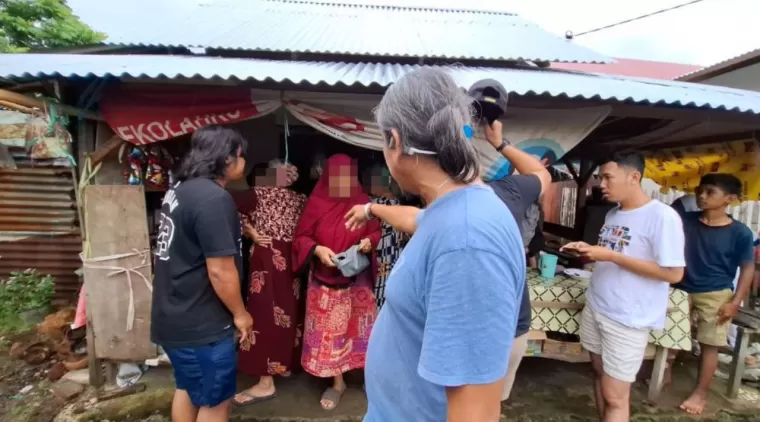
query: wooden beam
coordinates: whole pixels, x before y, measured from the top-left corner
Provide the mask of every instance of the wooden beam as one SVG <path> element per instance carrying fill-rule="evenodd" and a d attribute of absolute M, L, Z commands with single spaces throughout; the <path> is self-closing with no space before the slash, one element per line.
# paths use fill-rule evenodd
<path fill-rule="evenodd" d="M 45 108 L 45 104 L 43 100 L 7 90 L 0 89 L 0 100 L 31 108 L 43 109 Z M 72 116 L 85 118 L 93 120 L 103 121 L 104 120 L 102 116 L 94 112 L 83 110 L 63 104 L 58 104 L 57 107 L 62 113 Z"/>
<path fill-rule="evenodd" d="M 18 111 L 23 113 L 30 114 L 34 111 L 32 108 L 30 108 L 4 100 L 0 100 L 0 106 L 2 106 L 12 110 Z"/>
<path fill-rule="evenodd" d="M 118 136 L 115 135 L 100 147 L 89 155 L 93 168 L 99 163 L 101 162 L 109 155 L 120 148 L 124 141 Z"/>
<path fill-rule="evenodd" d="M 579 180 L 579 176 L 572 162 L 567 159 L 565 154 L 560 161 L 565 164 L 574 180 L 575 180 L 577 184 Z"/>

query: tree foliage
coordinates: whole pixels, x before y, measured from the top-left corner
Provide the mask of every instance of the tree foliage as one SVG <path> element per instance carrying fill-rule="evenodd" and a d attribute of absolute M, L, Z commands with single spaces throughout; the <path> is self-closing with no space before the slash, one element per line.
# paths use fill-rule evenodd
<path fill-rule="evenodd" d="M 32 49 L 61 48 L 97 44 L 105 39 L 105 34 L 94 31 L 75 16 L 64 0 L 0 0 L 0 52 L 24 52 Z"/>

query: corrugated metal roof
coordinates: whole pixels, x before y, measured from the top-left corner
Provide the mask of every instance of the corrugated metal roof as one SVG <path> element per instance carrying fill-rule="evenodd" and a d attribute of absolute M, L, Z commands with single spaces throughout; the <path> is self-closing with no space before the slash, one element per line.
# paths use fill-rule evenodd
<path fill-rule="evenodd" d="M 403 57 L 421 57 L 447 59 L 520 60 L 566 62 L 613 62 L 610 58 L 557 36 L 514 14 L 482 11 L 341 4 L 286 0 L 238 0 L 195 2 L 186 1 L 186 5 L 168 5 L 164 2 L 149 0 L 110 2 L 99 0 L 69 0 L 69 4 L 85 23 L 108 35 L 107 44 L 133 46 L 196 47 L 238 50 Z"/>
<path fill-rule="evenodd" d="M 419 66 L 393 64 L 326 62 L 308 62 L 175 56 L 113 55 L 0 54 L 0 77 L 21 82 L 52 77 L 82 77 L 189 78 L 212 80 L 246 80 L 303 83 L 313 85 L 386 86 Z M 467 88 L 480 79 L 490 78 L 498 80 L 515 95 L 542 95 L 578 99 L 694 107 L 755 113 L 760 115 L 760 93 L 717 86 L 640 78 L 545 69 L 516 69 L 452 66 L 446 68 L 462 87 Z"/>
<path fill-rule="evenodd" d="M 746 53 L 733 57 L 703 68 L 687 73 L 680 75 L 677 80 L 694 82 L 698 82 L 747 66 L 760 62 L 760 49 L 756 49 Z"/>
<path fill-rule="evenodd" d="M 687 72 L 693 72 L 702 68 L 702 66 L 676 63 L 624 58 L 615 58 L 616 63 L 608 64 L 580 63 L 552 63 L 551 68 L 576 71 L 609 74 L 669 80 L 675 79 Z"/>
<path fill-rule="evenodd" d="M 11 272 L 34 268 L 41 274 L 49 274 L 55 278 L 54 299 L 57 304 L 72 303 L 81 284 L 79 277 L 75 272 L 81 265 L 79 257 L 82 247 L 75 195 L 75 187 L 72 170 L 64 167 L 39 167 L 28 164 L 17 163 L 18 169 L 0 169 L 0 191 L 4 193 L 0 199 L 0 279 L 7 278 Z"/>

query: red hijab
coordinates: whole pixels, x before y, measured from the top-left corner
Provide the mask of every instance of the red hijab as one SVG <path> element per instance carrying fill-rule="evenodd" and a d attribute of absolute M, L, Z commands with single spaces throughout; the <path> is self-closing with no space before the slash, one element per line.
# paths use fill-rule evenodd
<path fill-rule="evenodd" d="M 353 206 L 370 202 L 370 198 L 362 190 L 358 180 L 356 164 L 348 155 L 336 154 L 329 158 L 325 169 L 308 199 L 295 231 L 293 242 L 293 267 L 300 272 L 307 269 L 316 246 L 324 246 L 338 254 L 357 244 L 364 238 L 369 238 L 373 247 L 373 257 L 370 262 L 375 263 L 374 251 L 380 239 L 381 225 L 377 220 L 369 221 L 361 230 L 349 231 L 345 226 L 345 215 Z M 338 176 L 344 168 L 351 168 L 351 194 L 344 198 L 331 196 L 329 181 L 331 176 Z M 349 282 L 337 269 L 324 267 L 319 261 L 315 261 L 313 276 L 323 283 L 336 285 L 345 284 Z M 373 265 L 373 282 L 374 278 L 375 265 Z"/>

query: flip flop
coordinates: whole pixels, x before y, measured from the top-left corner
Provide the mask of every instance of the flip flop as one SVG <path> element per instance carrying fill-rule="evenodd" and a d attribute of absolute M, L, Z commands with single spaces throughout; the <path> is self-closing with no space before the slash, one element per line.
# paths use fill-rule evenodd
<path fill-rule="evenodd" d="M 250 399 L 243 402 L 241 402 L 233 398 L 232 401 L 233 404 L 238 407 L 246 407 L 246 406 L 266 401 L 273 399 L 277 397 L 277 391 L 269 396 L 259 397 L 254 396 L 246 390 L 243 391 L 235 395 L 238 396 L 242 396 L 248 399 Z"/>
<path fill-rule="evenodd" d="M 321 397 L 320 401 L 325 400 L 331 401 L 333 403 L 333 407 L 325 407 L 323 404 L 322 407 L 323 409 L 328 411 L 333 410 L 337 407 L 343 394 L 345 392 L 345 388 L 342 392 L 331 387 L 326 389 Z"/>

